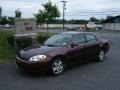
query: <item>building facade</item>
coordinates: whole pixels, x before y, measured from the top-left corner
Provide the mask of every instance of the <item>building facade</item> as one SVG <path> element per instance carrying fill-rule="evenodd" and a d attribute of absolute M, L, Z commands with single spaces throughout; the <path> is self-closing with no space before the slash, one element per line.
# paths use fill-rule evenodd
<path fill-rule="evenodd" d="M 120 14 L 119 16 L 113 17 L 108 19 L 103 22 L 103 30 L 111 30 L 118 31 L 119 30 L 120 32 Z"/>

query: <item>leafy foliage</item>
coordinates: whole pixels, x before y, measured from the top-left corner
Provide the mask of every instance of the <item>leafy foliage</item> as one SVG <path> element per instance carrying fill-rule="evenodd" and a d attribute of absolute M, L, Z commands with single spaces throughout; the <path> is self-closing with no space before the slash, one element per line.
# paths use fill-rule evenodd
<path fill-rule="evenodd" d="M 4 17 L 1 17 L 0 22 L 1 25 L 4 25 L 8 23 L 8 20 L 6 16 L 2 16 Z"/>
<path fill-rule="evenodd" d="M 16 39 L 16 45 L 18 50 L 25 48 L 31 45 L 32 45 L 32 38 L 28 37 L 19 37 L 17 38 Z"/>
<path fill-rule="evenodd" d="M 14 25 L 15 18 L 14 17 L 10 17 L 2 16 L 0 20 L 0 24 L 3 25 L 7 24 L 12 25 Z"/>
<path fill-rule="evenodd" d="M 92 22 L 98 22 L 98 19 L 94 17 L 91 17 L 90 20 Z"/>
<path fill-rule="evenodd" d="M 57 6 L 56 5 L 52 5 L 52 4 L 53 3 L 49 2 L 45 4 L 43 4 L 43 6 L 45 10 L 44 10 L 48 19 L 48 20 L 52 20 L 57 17 L 60 17 L 60 13 Z"/>
<path fill-rule="evenodd" d="M 0 63 L 10 63 L 16 61 L 14 60 L 15 56 L 15 49 L 11 47 L 7 41 L 7 37 L 9 36 L 13 36 L 14 34 L 14 32 L 12 31 L 0 31 Z"/>
<path fill-rule="evenodd" d="M 14 37 L 13 35 L 9 35 L 8 37 L 7 35 L 7 41 L 10 45 L 10 46 L 14 47 L 14 40 L 15 42 Z"/>
<path fill-rule="evenodd" d="M 21 18 L 21 15 L 22 13 L 19 9 L 15 11 L 15 17 L 17 18 Z"/>
<path fill-rule="evenodd" d="M 37 23 L 41 23 L 45 22 L 46 17 L 47 17 L 45 12 L 41 10 L 38 11 L 40 12 L 34 15 L 36 17 L 37 21 Z"/>
<path fill-rule="evenodd" d="M 10 25 L 14 25 L 15 19 L 14 17 L 8 17 L 8 24 Z"/>
<path fill-rule="evenodd" d="M 37 39 L 38 43 L 43 44 L 45 40 L 49 38 L 49 37 L 53 35 L 53 33 L 39 33 L 37 37 Z"/>
<path fill-rule="evenodd" d="M 52 5 L 52 3 L 50 2 L 46 3 L 41 5 L 45 8 L 43 10 L 39 10 L 39 12 L 33 16 L 37 17 L 36 18 L 38 23 L 42 23 L 46 21 L 51 21 L 57 17 L 60 17 L 60 13 L 57 6 L 56 5 Z"/>
<path fill-rule="evenodd" d="M 73 20 L 69 20 L 68 23 L 71 24 L 87 24 L 88 22 L 88 20 L 77 20 L 71 19 Z"/>

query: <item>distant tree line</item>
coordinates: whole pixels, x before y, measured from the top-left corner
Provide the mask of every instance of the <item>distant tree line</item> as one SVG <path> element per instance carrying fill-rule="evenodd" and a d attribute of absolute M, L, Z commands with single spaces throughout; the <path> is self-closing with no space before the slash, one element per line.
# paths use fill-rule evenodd
<path fill-rule="evenodd" d="M 0 19 L 0 25 L 5 26 L 3 25 L 9 24 L 10 26 L 14 26 L 14 24 L 15 18 L 13 17 L 2 16 Z"/>
<path fill-rule="evenodd" d="M 90 21 L 88 20 L 81 20 L 73 19 L 71 20 L 65 20 L 65 24 L 86 24 Z M 61 19 L 56 19 L 48 22 L 50 23 L 48 24 L 62 24 L 63 22 L 63 20 Z M 45 23 L 47 22 L 42 22 Z"/>

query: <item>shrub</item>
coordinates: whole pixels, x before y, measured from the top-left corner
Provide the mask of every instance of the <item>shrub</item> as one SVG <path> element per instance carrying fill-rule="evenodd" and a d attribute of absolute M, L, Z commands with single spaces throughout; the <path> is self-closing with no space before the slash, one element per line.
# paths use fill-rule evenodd
<path fill-rule="evenodd" d="M 46 39 L 50 37 L 48 36 L 43 36 L 39 35 L 41 36 L 37 36 L 37 39 L 38 43 L 43 44 Z"/>
<path fill-rule="evenodd" d="M 16 54 L 15 53 L 15 49 L 11 47 L 13 45 L 10 46 L 9 42 L 12 42 L 10 43 L 15 42 L 11 39 L 8 40 L 8 39 L 10 35 L 10 39 L 12 35 L 13 36 L 14 36 L 14 32 L 12 29 L 11 31 L 7 30 L 1 30 L 0 28 L 0 63 L 10 63 L 15 62 L 15 58 Z"/>
<path fill-rule="evenodd" d="M 3 48 L 1 49 L 5 48 L 9 48 L 10 45 L 8 44 L 7 37 L 9 36 L 13 36 L 14 34 L 14 32 L 10 31 L 5 31 L 1 30 L 0 33 L 0 48 Z"/>
<path fill-rule="evenodd" d="M 24 36 L 22 37 L 18 37 L 15 39 L 13 38 L 16 38 L 12 35 L 10 35 L 7 37 L 7 41 L 10 45 L 18 50 L 25 48 L 32 45 L 32 39 L 33 38 Z M 38 33 L 37 38 L 37 42 L 41 44 L 43 44 L 43 42 L 51 36 L 54 34 L 52 33 L 42 33 L 44 32 L 40 33 L 42 32 Z M 16 42 L 16 46 L 15 44 Z"/>
<path fill-rule="evenodd" d="M 31 45 L 32 45 L 32 38 L 28 37 L 17 37 L 16 40 L 16 45 L 18 50 L 25 48 Z"/>
<path fill-rule="evenodd" d="M 7 41 L 10 45 L 10 46 L 14 47 L 14 36 L 12 35 L 7 37 Z"/>
<path fill-rule="evenodd" d="M 49 38 L 49 37 L 53 35 L 53 33 L 39 33 L 37 37 L 37 39 L 38 43 L 43 44 L 45 40 Z"/>

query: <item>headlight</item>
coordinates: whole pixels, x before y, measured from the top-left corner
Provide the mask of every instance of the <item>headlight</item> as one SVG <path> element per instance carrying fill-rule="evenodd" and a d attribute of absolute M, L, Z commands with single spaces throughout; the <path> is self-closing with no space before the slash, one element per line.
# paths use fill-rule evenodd
<path fill-rule="evenodd" d="M 38 56 L 34 56 L 29 59 L 29 61 L 41 61 L 46 59 L 46 56 L 44 55 L 36 55 Z"/>

